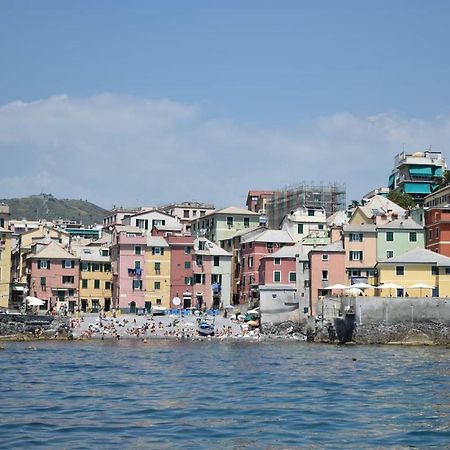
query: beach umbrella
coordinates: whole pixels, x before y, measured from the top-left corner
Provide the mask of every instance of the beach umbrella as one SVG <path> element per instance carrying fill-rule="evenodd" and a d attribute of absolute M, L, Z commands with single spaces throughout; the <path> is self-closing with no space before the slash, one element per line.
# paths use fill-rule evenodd
<path fill-rule="evenodd" d="M 259 315 L 259 308 L 257 308 L 247 311 L 248 315 L 249 314 Z"/>
<path fill-rule="evenodd" d="M 352 288 L 365 289 L 369 288 L 373 288 L 374 286 L 371 285 L 366 283 L 360 282 L 362 283 L 356 283 L 350 286 Z"/>
<path fill-rule="evenodd" d="M 40 299 L 36 297 L 31 296 L 27 296 L 26 299 L 27 305 L 30 306 L 43 306 L 45 303 L 45 301 Z"/>
<path fill-rule="evenodd" d="M 435 286 L 432 286 L 425 283 L 420 282 L 408 287 L 409 290 L 409 288 L 414 289 L 420 289 L 420 296 L 422 296 L 422 289 L 435 289 Z"/>
<path fill-rule="evenodd" d="M 358 296 L 362 294 L 363 294 L 363 292 L 362 290 L 358 288 L 350 287 L 345 291 L 347 295 L 352 296 Z"/>
<path fill-rule="evenodd" d="M 374 288 L 379 289 L 389 289 L 390 291 L 393 289 L 404 289 L 404 286 L 401 286 L 394 283 L 387 283 L 380 285 Z"/>

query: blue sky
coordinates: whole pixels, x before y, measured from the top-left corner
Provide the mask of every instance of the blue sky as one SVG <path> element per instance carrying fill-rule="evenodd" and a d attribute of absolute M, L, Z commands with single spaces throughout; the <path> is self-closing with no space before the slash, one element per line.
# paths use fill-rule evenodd
<path fill-rule="evenodd" d="M 109 208 L 113 203 L 154 204 L 183 199 L 189 182 L 189 197 L 221 204 L 242 204 L 248 188 L 276 188 L 303 180 L 347 182 L 348 198 L 357 198 L 373 188 L 385 184 L 395 155 L 403 149 L 414 151 L 431 146 L 446 153 L 449 138 L 450 78 L 450 1 L 170 1 L 85 1 L 67 2 L 42 0 L 38 2 L 8 1 L 0 2 L 0 154 L 5 154 L 12 170 L 0 173 L 3 196 L 27 195 L 41 190 L 65 197 L 86 197 Z M 103 164 L 109 175 L 122 178 L 119 189 L 102 170 L 103 189 L 98 189 L 99 174 L 91 167 L 83 171 L 71 170 L 66 158 L 79 152 L 84 155 L 76 164 Z M 360 160 L 372 162 L 374 169 L 364 176 L 353 166 Z M 113 165 L 126 151 L 131 156 L 128 165 Z M 154 122 L 152 126 L 134 127 L 140 119 Z M 149 170 L 135 172 L 133 158 Z M 186 171 L 199 171 L 201 182 L 193 176 L 186 177 Z M 21 173 L 14 170 L 21 161 Z"/>

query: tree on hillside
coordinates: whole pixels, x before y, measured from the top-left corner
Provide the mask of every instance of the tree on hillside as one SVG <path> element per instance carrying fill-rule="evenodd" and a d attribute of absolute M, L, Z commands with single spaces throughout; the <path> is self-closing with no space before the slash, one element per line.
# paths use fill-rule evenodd
<path fill-rule="evenodd" d="M 410 195 L 397 190 L 391 190 L 388 195 L 387 198 L 398 205 L 407 210 L 409 210 L 415 207 L 416 203 L 413 197 Z"/>
<path fill-rule="evenodd" d="M 447 186 L 450 185 L 450 172 L 449 170 L 445 170 L 443 174 L 440 182 L 437 188 L 435 189 L 437 190 Z"/>

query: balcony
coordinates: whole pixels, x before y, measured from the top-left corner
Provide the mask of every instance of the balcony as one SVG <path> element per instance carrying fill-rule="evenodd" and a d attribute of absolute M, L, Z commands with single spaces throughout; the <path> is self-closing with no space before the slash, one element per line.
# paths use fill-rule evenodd
<path fill-rule="evenodd" d="M 143 273 L 143 269 L 139 268 L 128 268 L 128 275 L 131 276 L 141 277 Z"/>

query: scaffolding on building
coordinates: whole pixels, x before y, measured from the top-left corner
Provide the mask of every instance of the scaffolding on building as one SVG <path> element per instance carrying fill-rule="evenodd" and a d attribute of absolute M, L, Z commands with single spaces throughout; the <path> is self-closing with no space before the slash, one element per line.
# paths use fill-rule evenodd
<path fill-rule="evenodd" d="M 300 182 L 302 183 L 287 187 L 274 193 L 268 200 L 266 204 L 266 211 L 268 218 L 270 228 L 278 228 L 285 215 L 301 207 L 310 208 L 325 208 L 327 216 L 346 208 L 346 186 L 342 183 L 333 182 L 328 184 L 319 183 L 312 183 Z"/>

